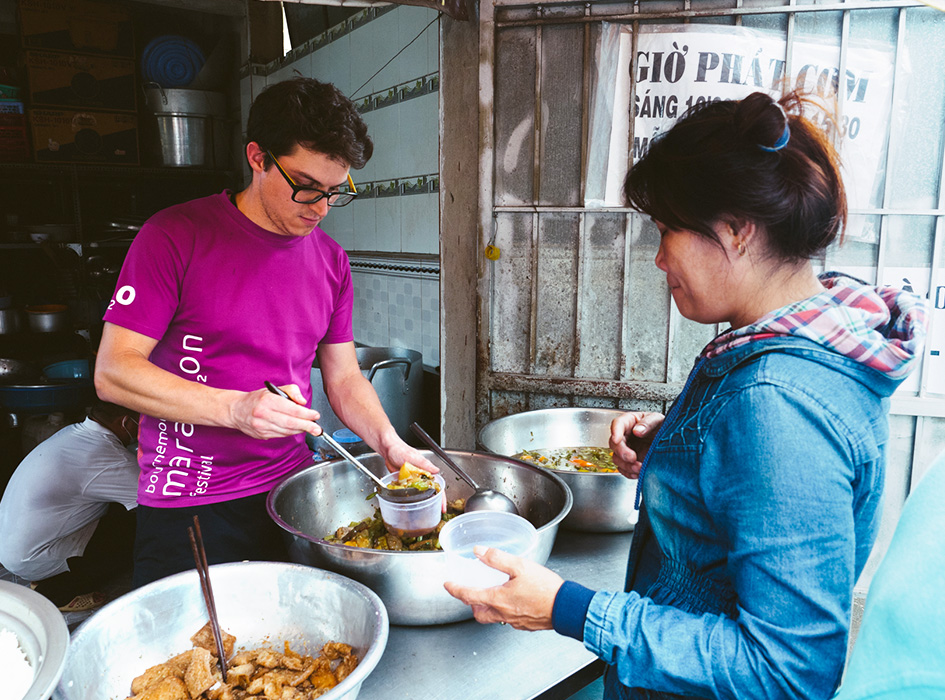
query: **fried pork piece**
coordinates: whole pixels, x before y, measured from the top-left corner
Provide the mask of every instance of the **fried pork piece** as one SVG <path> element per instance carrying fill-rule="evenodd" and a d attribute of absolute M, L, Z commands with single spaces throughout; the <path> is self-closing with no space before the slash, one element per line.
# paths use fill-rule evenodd
<path fill-rule="evenodd" d="M 217 682 L 222 680 L 222 674 L 215 665 L 215 659 L 207 649 L 197 647 L 193 651 L 191 661 L 184 675 L 184 680 L 191 698 L 197 698 Z"/>
<path fill-rule="evenodd" d="M 175 676 L 166 677 L 150 686 L 142 693 L 133 695 L 129 700 L 191 700 L 191 697 L 184 682 Z"/>
<path fill-rule="evenodd" d="M 128 700 L 279 700 L 315 700 L 342 681 L 359 663 L 350 645 L 337 642 L 326 642 L 317 657 L 296 653 L 285 641 L 283 653 L 266 647 L 238 652 L 228 663 L 227 682 L 223 682 L 210 629 L 207 625 L 190 639 L 196 647 L 178 655 L 165 663 L 149 668 L 132 682 L 132 695 Z M 236 638 L 226 634 L 230 655 Z"/>
<path fill-rule="evenodd" d="M 183 679 L 183 671 L 178 671 L 175 667 L 168 663 L 164 663 L 150 667 L 144 673 L 133 679 L 131 686 L 132 697 L 142 693 L 150 687 L 170 677 L 175 677 L 179 679 Z"/>
<path fill-rule="evenodd" d="M 215 657 L 218 653 L 215 640 L 210 622 L 208 622 L 197 632 L 190 639 L 194 646 L 204 648 L 211 652 Z M 225 654 L 227 659 L 232 656 L 236 638 L 221 629 L 221 635 Z"/>

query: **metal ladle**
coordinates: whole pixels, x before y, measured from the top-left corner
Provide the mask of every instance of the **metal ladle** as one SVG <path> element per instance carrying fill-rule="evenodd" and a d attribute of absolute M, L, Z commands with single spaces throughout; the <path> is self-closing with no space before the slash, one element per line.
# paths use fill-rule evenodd
<path fill-rule="evenodd" d="M 408 487 L 393 489 L 389 488 L 370 470 L 359 461 L 335 440 L 323 430 L 320 436 L 327 443 L 338 453 L 375 483 L 378 494 L 387 500 L 408 503 L 418 502 L 437 495 L 437 489 L 431 488 L 422 490 L 414 487 Z M 288 395 L 269 381 L 264 381 L 265 386 L 270 392 L 292 401 Z"/>
<path fill-rule="evenodd" d="M 481 511 L 491 511 L 508 512 L 518 515 L 518 509 L 510 498 L 499 492 L 481 487 L 462 469 L 450 457 L 417 423 L 413 422 L 410 426 L 411 430 L 455 472 L 470 486 L 475 490 L 474 494 L 466 499 L 464 512 Z"/>

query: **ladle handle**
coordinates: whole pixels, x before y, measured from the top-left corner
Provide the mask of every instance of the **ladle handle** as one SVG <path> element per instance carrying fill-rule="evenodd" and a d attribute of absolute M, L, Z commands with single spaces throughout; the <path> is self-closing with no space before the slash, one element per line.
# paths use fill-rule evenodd
<path fill-rule="evenodd" d="M 475 490 L 479 489 L 478 485 L 472 479 L 464 470 L 459 467 L 437 443 L 414 421 L 410 426 L 411 430 L 433 451 L 455 472 L 470 486 Z"/>
<path fill-rule="evenodd" d="M 361 463 L 332 437 L 323 430 L 320 437 L 342 456 L 350 463 L 372 479 L 383 491 L 388 489 L 377 476 Z M 268 380 L 264 382 L 267 389 L 272 393 L 278 395 L 291 401 L 292 400 L 286 393 Z"/>

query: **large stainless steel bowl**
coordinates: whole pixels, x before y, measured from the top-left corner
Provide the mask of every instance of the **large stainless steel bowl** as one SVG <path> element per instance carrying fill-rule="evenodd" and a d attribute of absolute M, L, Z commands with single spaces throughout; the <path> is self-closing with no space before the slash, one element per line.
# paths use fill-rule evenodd
<path fill-rule="evenodd" d="M 528 449 L 547 449 L 584 446 L 607 447 L 609 443 L 610 423 L 624 412 L 618 410 L 574 407 L 541 409 L 509 415 L 492 421 L 479 430 L 478 441 L 480 447 L 495 454 L 511 456 Z M 572 509 L 561 525 L 568 529 L 593 532 L 618 532 L 632 530 L 637 522 L 638 511 L 633 507 L 638 480 L 630 480 L 618 473 L 596 473 L 549 470 L 559 476 L 570 488 L 574 502 Z"/>
<path fill-rule="evenodd" d="M 270 515 L 290 536 L 290 556 L 295 561 L 333 570 L 366 584 L 385 602 L 392 624 L 405 625 L 441 624 L 472 618 L 472 609 L 450 596 L 442 586 L 451 576 L 445 552 L 405 552 L 370 550 L 329 543 L 322 538 L 341 526 L 371 516 L 374 511 L 373 500 L 366 500 L 374 491 L 373 482 L 341 459 L 316 465 L 296 472 L 285 479 L 270 492 L 267 503 Z M 538 528 L 539 540 L 531 559 L 543 564 L 550 555 L 559 524 L 571 507 L 571 494 L 561 479 L 554 473 L 497 455 L 448 450 L 448 454 L 480 485 L 500 491 L 512 498 L 522 515 Z M 470 487 L 442 464 L 449 499 L 469 497 L 473 492 Z M 384 462 L 376 453 L 359 456 L 360 461 L 379 476 L 386 473 Z M 431 452 L 422 452 L 435 464 L 440 464 Z"/>
<path fill-rule="evenodd" d="M 334 573 L 296 564 L 268 562 L 240 562 L 210 566 L 210 578 L 221 627 L 236 637 L 236 648 L 272 647 L 280 650 L 286 640 L 294 651 L 316 654 L 327 640 L 352 644 L 361 661 L 354 671 L 337 686 L 321 697 L 325 700 L 353 700 L 383 654 L 389 634 L 388 616 L 380 599 L 363 585 Z M 133 679 L 148 668 L 192 647 L 189 638 L 209 620 L 196 570 L 192 570 L 155 581 L 108 604 L 82 624 L 72 636 L 62 677 L 53 698 L 57 700 L 97 700 L 128 697 Z"/>

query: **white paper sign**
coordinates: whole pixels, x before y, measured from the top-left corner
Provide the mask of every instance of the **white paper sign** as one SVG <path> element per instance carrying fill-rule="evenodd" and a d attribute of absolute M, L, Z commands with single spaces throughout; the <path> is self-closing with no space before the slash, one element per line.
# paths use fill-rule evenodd
<path fill-rule="evenodd" d="M 789 67 L 785 39 L 778 34 L 745 28 L 701 25 L 664 25 L 642 28 L 633 65 L 636 87 L 632 109 L 634 124 L 631 158 L 635 161 L 644 153 L 651 139 L 667 129 L 691 107 L 724 99 L 740 99 L 754 91 L 764 91 L 778 98 L 783 89 L 801 88 L 832 110 L 842 93 L 841 146 L 844 179 L 850 208 L 867 208 L 880 188 L 890 115 L 895 57 L 893 48 L 876 44 L 847 46 L 844 76 L 839 73 L 840 49 L 828 42 L 795 38 Z M 627 144 L 629 85 L 618 83 L 614 106 L 611 157 L 623 166 L 607 171 L 606 205 L 621 206 L 620 188 L 628 168 L 620 150 Z M 623 67 L 617 75 L 629 73 L 630 35 L 629 27 L 622 32 L 620 55 Z M 821 111 L 807 115 L 822 124 Z"/>

